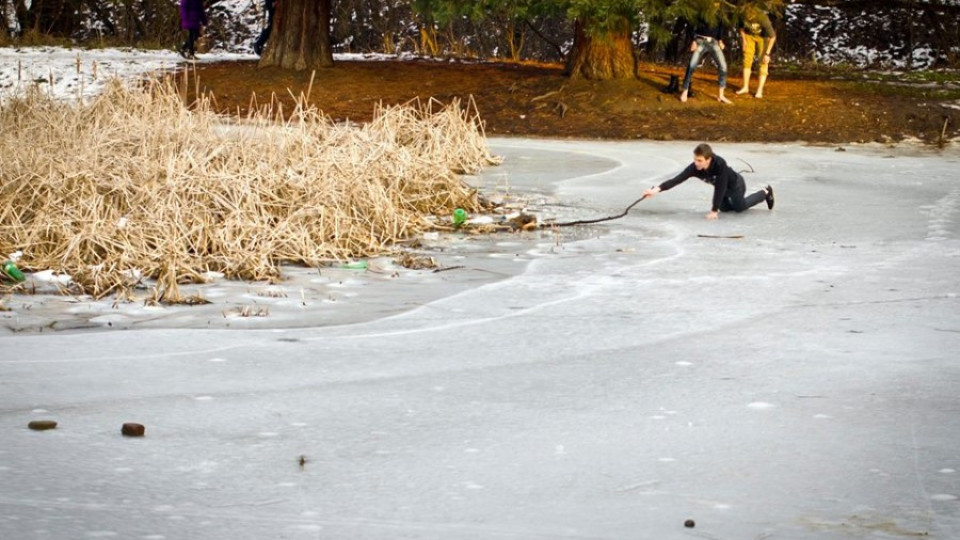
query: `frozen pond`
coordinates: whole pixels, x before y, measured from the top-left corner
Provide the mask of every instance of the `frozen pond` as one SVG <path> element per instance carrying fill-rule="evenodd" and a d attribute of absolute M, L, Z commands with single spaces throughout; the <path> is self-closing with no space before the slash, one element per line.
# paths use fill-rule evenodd
<path fill-rule="evenodd" d="M 384 273 L 342 271 L 294 276 L 284 295 L 259 294 L 260 284 L 221 284 L 214 308 L 138 308 L 64 299 L 59 307 L 25 298 L 8 299 L 0 342 L 0 538 L 245 539 L 281 538 L 342 539 L 621 539 L 625 538 L 798 539 L 960 537 L 960 277 L 960 153 L 910 147 L 717 144 L 714 150 L 746 175 L 748 187 L 775 186 L 778 206 L 706 221 L 712 190 L 695 179 L 642 203 L 625 218 L 582 229 L 438 240 L 433 255 L 450 272 L 401 272 L 377 260 Z M 562 221 L 617 214 L 639 195 L 689 163 L 694 142 L 607 142 L 492 139 L 491 146 L 506 162 L 470 180 L 486 192 L 521 194 Z M 270 306 L 270 317 L 228 317 L 222 305 L 239 300 Z M 143 439 L 120 436 L 124 421 L 146 425 Z M 55 431 L 30 431 L 28 421 L 58 420 Z"/>

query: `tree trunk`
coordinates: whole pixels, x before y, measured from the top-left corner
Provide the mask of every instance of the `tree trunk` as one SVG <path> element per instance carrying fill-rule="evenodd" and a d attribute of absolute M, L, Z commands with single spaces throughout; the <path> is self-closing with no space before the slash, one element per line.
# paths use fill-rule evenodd
<path fill-rule="evenodd" d="M 300 71 L 333 66 L 330 25 L 331 19 L 331 0 L 283 0 L 277 4 L 272 31 L 265 51 L 259 63 L 260 67 L 275 66 Z"/>
<path fill-rule="evenodd" d="M 589 26 L 590 20 L 575 21 L 575 35 L 574 44 L 566 64 L 566 74 L 573 79 L 582 77 L 595 80 L 624 79 L 635 78 L 637 65 L 630 36 L 630 24 L 626 18 L 621 18 L 606 32 L 591 32 Z"/>

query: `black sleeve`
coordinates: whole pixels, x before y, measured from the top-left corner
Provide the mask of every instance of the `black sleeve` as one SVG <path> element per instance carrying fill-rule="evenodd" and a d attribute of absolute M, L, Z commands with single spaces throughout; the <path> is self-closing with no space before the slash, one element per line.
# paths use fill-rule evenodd
<path fill-rule="evenodd" d="M 680 173 L 675 177 L 665 181 L 659 185 L 660 191 L 666 191 L 685 181 L 691 177 L 695 176 L 696 168 L 692 162 Z"/>
<path fill-rule="evenodd" d="M 736 184 L 738 173 L 731 168 L 724 159 L 719 156 L 714 156 L 714 162 L 717 169 L 714 179 L 714 191 L 711 211 L 718 212 L 727 190 Z"/>
<path fill-rule="evenodd" d="M 718 212 L 722 201 L 729 185 L 729 175 L 725 173 L 717 176 L 714 185 L 714 190 L 711 211 Z"/>

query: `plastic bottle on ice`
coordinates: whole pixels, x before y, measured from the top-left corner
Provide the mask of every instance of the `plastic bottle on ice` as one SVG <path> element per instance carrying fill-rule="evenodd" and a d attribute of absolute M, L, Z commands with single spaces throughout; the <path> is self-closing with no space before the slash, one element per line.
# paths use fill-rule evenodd
<path fill-rule="evenodd" d="M 7 260 L 2 263 L 2 272 L 4 275 L 17 282 L 21 282 L 25 280 L 25 278 L 23 274 L 17 266 L 12 260 Z"/>

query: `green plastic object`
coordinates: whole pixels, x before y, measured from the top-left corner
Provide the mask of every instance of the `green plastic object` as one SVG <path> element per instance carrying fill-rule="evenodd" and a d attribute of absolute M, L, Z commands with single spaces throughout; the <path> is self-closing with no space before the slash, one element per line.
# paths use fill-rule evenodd
<path fill-rule="evenodd" d="M 3 273 L 10 278 L 17 282 L 21 282 L 25 280 L 25 276 L 23 274 L 13 261 L 8 260 L 3 263 L 2 268 Z"/>
<path fill-rule="evenodd" d="M 466 222 L 467 216 L 467 212 L 462 208 L 456 208 L 453 214 L 453 225 L 458 226 L 462 225 Z"/>
<path fill-rule="evenodd" d="M 368 263 L 365 259 L 360 261 L 352 261 L 344 264 L 341 268 L 352 269 L 360 269 L 364 270 L 368 268 Z"/>

